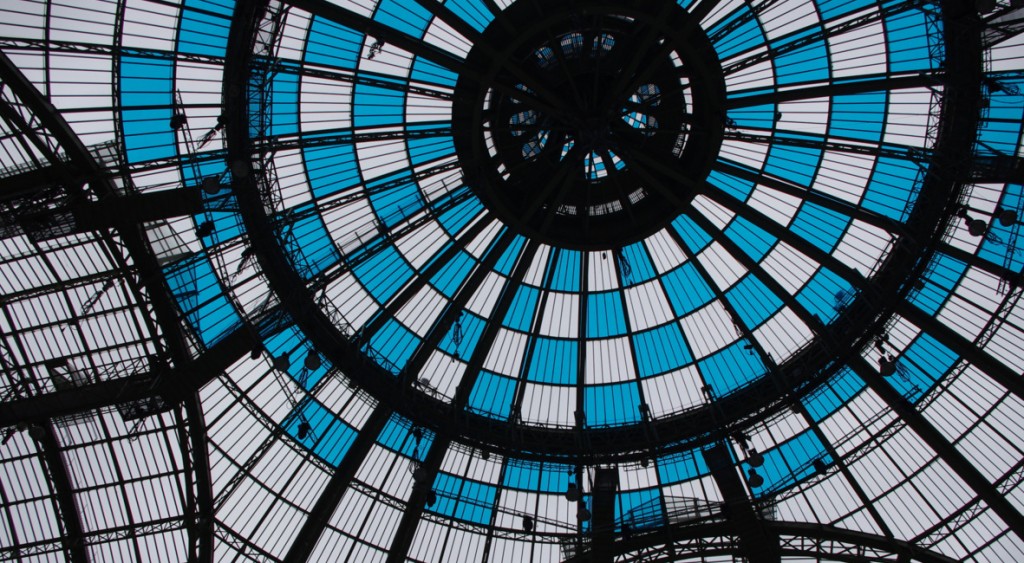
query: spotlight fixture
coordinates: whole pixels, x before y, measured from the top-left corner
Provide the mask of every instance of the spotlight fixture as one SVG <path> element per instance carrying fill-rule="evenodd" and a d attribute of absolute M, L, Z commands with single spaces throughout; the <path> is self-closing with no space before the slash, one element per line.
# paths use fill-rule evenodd
<path fill-rule="evenodd" d="M 759 488 L 764 484 L 764 478 L 757 473 L 755 469 L 751 468 L 748 472 L 748 476 L 747 480 L 748 484 L 752 489 Z"/>
<path fill-rule="evenodd" d="M 318 353 L 314 350 L 310 350 L 310 352 L 306 356 L 304 362 L 304 367 L 307 369 L 312 371 L 320 368 L 322 364 L 322 360 Z"/>
<path fill-rule="evenodd" d="M 297 428 L 297 437 L 301 440 L 306 439 L 311 429 L 309 422 L 303 419 L 300 423 Z"/>
<path fill-rule="evenodd" d="M 203 179 L 202 184 L 202 188 L 206 194 L 213 195 L 217 193 L 221 190 L 221 186 L 220 179 L 216 176 L 208 176 Z"/>
<path fill-rule="evenodd" d="M 879 359 L 879 371 L 882 376 L 888 377 L 894 375 L 896 372 L 896 359 L 891 355 L 882 355 Z"/>
<path fill-rule="evenodd" d="M 524 530 L 528 532 L 532 532 L 534 528 L 534 522 L 532 517 L 528 515 L 524 515 L 522 521 L 522 526 Z"/>
<path fill-rule="evenodd" d="M 764 456 L 755 449 L 751 448 L 750 453 L 747 459 L 747 463 L 752 467 L 761 467 L 764 463 Z"/>
<path fill-rule="evenodd" d="M 581 496 L 580 491 L 575 482 L 569 482 L 567 490 L 565 494 L 566 499 L 572 502 L 576 502 L 580 500 Z"/>

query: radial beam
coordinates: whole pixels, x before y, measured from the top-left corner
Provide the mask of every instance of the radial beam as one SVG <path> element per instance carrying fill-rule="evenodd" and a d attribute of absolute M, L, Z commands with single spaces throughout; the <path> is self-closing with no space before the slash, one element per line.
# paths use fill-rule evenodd
<path fill-rule="evenodd" d="M 419 523 L 438 471 L 450 444 L 450 440 L 437 437 L 432 443 L 428 454 L 414 474 L 413 488 L 400 522 L 388 552 L 387 563 L 400 563 L 405 562 Z"/>
<path fill-rule="evenodd" d="M 426 335 L 414 351 L 405 368 L 408 378 L 416 377 L 421 371 L 444 337 L 448 335 L 452 326 L 462 314 L 466 305 L 493 271 L 493 267 L 515 239 L 515 234 L 510 230 L 506 230 L 488 249 L 487 254 L 477 266 L 466 282 L 461 284 L 453 299 L 449 302 L 442 313 L 431 326 Z M 490 342 L 478 340 L 477 346 L 489 347 Z M 475 375 L 468 371 L 462 376 L 475 379 Z M 422 280 L 430 279 L 423 275 Z"/>
<path fill-rule="evenodd" d="M 446 266 L 478 236 L 489 226 L 492 220 L 490 213 L 485 213 L 483 217 L 478 218 L 472 226 L 458 235 L 451 244 L 433 258 L 419 275 L 404 287 L 400 291 L 380 312 L 367 322 L 363 329 L 364 334 L 373 335 L 386 323 L 388 319 L 392 318 L 413 298 Z"/>
<path fill-rule="evenodd" d="M 453 404 L 457 411 L 463 410 L 478 374 L 490 350 L 489 344 L 493 341 L 514 298 L 517 287 L 528 271 L 540 244 L 532 240 L 520 256 L 519 260 L 495 307 L 494 311 L 486 324 L 478 344 L 471 357 L 464 375 L 457 388 Z M 404 514 L 390 548 L 388 562 L 399 562 L 405 560 L 422 513 L 429 492 L 435 479 L 441 463 L 450 443 L 450 439 L 437 438 L 432 444 L 429 453 L 419 469 L 420 478 L 415 484 Z"/>
<path fill-rule="evenodd" d="M 792 403 L 793 410 L 799 413 L 817 436 L 851 487 L 878 527 L 887 538 L 893 536 L 889 527 L 868 497 L 860 483 L 856 480 L 828 437 L 822 430 L 819 423 L 811 416 L 803 402 L 797 400 Z M 740 321 L 740 316 L 732 303 L 715 283 L 708 284 L 717 299 L 736 322 L 742 333 L 760 357 L 762 362 L 769 370 L 769 375 L 773 380 L 777 389 L 785 393 L 790 393 L 780 375 L 779 366 L 746 324 Z M 704 279 L 713 279 L 708 271 L 676 229 L 668 229 L 669 234 L 690 262 L 694 266 Z M 719 241 L 727 237 L 711 235 Z M 777 286 L 775 290 L 782 290 Z M 790 299 L 788 295 L 783 299 Z M 761 273 L 760 268 L 757 273 Z"/>
<path fill-rule="evenodd" d="M 917 434 L 958 477 L 980 497 L 1008 526 L 1017 537 L 1024 540 L 1024 517 L 990 481 L 953 445 L 947 440 L 943 434 L 891 385 L 861 356 L 855 355 L 848 364 L 851 368 L 891 410 Z"/>
<path fill-rule="evenodd" d="M 391 416 L 391 410 L 379 403 L 365 423 L 342 460 L 327 483 L 295 538 L 284 560 L 290 563 L 296 563 L 308 561 L 318 541 L 342 499 L 358 469 L 365 460 L 367 454 Z"/>
<path fill-rule="evenodd" d="M 84 540 L 84 529 L 80 513 L 77 508 L 70 476 L 53 425 L 48 422 L 31 426 L 29 432 L 35 439 L 46 467 L 60 513 L 63 526 L 62 544 L 72 562 L 83 563 L 90 561 Z"/>
<path fill-rule="evenodd" d="M 1024 518 L 974 466 L 951 444 L 941 434 L 934 426 L 890 385 L 857 353 L 846 354 L 850 366 L 916 434 L 920 436 L 953 471 L 1006 522 L 1018 536 L 1024 539 Z M 827 329 L 822 323 L 780 287 L 761 272 L 759 267 L 729 241 L 720 240 L 734 257 L 757 274 L 770 290 L 786 303 L 817 334 L 823 334 Z M 696 217 L 697 222 L 706 230 L 710 229 L 709 221 L 702 217 Z"/>

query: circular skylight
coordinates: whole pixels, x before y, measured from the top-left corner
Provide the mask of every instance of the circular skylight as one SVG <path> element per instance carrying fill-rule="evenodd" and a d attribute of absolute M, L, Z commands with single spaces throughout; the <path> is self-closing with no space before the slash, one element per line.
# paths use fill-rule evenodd
<path fill-rule="evenodd" d="M 354 355 L 368 357 L 378 369 L 354 371 L 356 383 L 418 424 L 434 426 L 437 412 L 468 442 L 483 447 L 525 449 L 556 458 L 574 447 L 582 430 L 600 455 L 643 456 L 635 439 L 652 423 L 661 439 L 684 447 L 805 394 L 836 373 L 835 357 L 853 355 L 878 333 L 886 306 L 873 292 L 900 290 L 915 264 L 890 257 L 895 247 L 928 240 L 938 228 L 922 192 L 946 193 L 947 184 L 924 181 L 925 160 L 933 149 L 930 118 L 906 125 L 896 104 L 916 103 L 925 117 L 937 109 L 933 79 L 942 36 L 926 33 L 916 54 L 895 53 L 869 65 L 849 67 L 822 31 L 856 8 L 806 13 L 782 28 L 763 23 L 746 7 L 695 14 L 666 2 L 554 7 L 521 1 L 496 12 L 382 6 L 369 17 L 334 7 L 313 15 L 293 63 L 266 55 L 275 45 L 261 30 L 242 79 L 248 87 L 248 140 L 235 148 L 254 159 L 259 197 L 243 210 L 252 231 L 274 230 L 274 238 L 256 237 L 257 254 L 280 256 L 264 262 L 314 346 L 344 368 Z M 275 148 L 285 137 L 304 141 L 296 150 Z M 357 20 L 366 34 L 343 29 Z"/>

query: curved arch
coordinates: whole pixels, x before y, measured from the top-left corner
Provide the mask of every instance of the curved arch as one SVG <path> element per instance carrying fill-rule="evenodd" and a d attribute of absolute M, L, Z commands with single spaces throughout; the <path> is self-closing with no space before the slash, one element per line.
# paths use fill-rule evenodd
<path fill-rule="evenodd" d="M 928 563 L 954 563 L 956 559 L 905 541 L 865 532 L 850 530 L 822 524 L 766 521 L 761 521 L 765 533 L 776 540 L 781 555 L 804 556 L 819 556 L 842 561 L 903 561 L 912 559 Z M 745 532 L 727 520 L 696 525 L 686 522 L 647 533 L 635 534 L 628 538 L 620 537 L 613 544 L 611 553 L 603 554 L 610 562 L 614 557 L 645 551 L 647 561 L 686 561 L 691 556 L 695 558 L 715 554 L 740 554 L 741 548 L 738 539 Z M 591 552 L 584 551 L 566 559 L 563 563 L 579 563 L 590 560 Z M 672 543 L 665 542 L 666 532 L 672 537 Z M 657 556 L 663 552 L 665 557 Z"/>

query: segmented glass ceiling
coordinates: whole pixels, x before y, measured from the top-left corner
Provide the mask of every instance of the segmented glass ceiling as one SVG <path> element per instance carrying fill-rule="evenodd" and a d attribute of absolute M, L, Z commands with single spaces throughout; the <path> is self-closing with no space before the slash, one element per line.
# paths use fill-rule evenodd
<path fill-rule="evenodd" d="M 5 402 L 53 392 L 58 357 L 96 382 L 132 376 L 153 356 L 176 367 L 230 349 L 230 368 L 201 389 L 195 408 L 159 412 L 139 422 L 112 408 L 45 426 L 43 434 L 4 430 L 3 556 L 59 559 L 83 548 L 92 559 L 160 559 L 163 553 L 201 552 L 192 521 L 204 489 L 192 475 L 196 444 L 205 444 L 213 559 L 385 559 L 389 551 L 417 560 L 556 560 L 585 531 L 596 466 L 616 462 L 615 530 L 645 530 L 714 512 L 724 497 L 705 458 L 708 445 L 723 442 L 744 477 L 756 450 L 764 457 L 745 493 L 779 522 L 811 522 L 907 541 L 959 559 L 995 560 L 1019 557 L 1021 401 L 1013 382 L 1023 370 L 1019 239 L 1022 190 L 1019 176 L 1024 58 L 1016 32 L 984 31 L 985 59 L 972 91 L 981 115 L 953 124 L 967 89 L 949 76 L 962 56 L 948 43 L 950 15 L 931 3 L 804 0 L 588 3 L 586 12 L 500 0 L 298 0 L 262 3 L 121 0 L 91 4 L 21 1 L 0 6 L 0 48 L 112 178 L 114 188 L 81 187 L 86 201 L 102 201 L 112 194 L 201 193 L 201 211 L 58 231 L 11 219 L 23 200 L 4 195 L 2 331 Z M 73 151 L 58 141 L 45 149 L 25 138 L 50 135 L 21 99 L 4 90 L 4 108 L 21 108 L 22 121 L 4 115 L 3 177 L 66 160 Z M 948 165 L 964 182 L 934 172 L 957 145 L 965 163 Z M 63 196 L 38 197 L 39 209 L 64 209 Z M 1013 16 L 1010 4 L 998 2 L 988 19 Z M 152 296 L 167 291 L 170 316 Z M 939 428 L 937 439 L 915 417 Z"/>

